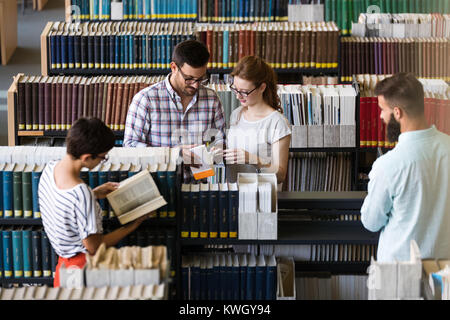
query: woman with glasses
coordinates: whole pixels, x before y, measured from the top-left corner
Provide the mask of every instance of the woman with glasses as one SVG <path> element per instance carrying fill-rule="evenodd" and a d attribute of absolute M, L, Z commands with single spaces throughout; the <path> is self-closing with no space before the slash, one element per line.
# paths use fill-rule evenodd
<path fill-rule="evenodd" d="M 81 180 L 80 173 L 83 167 L 91 169 L 103 162 L 108 160 L 107 154 L 109 150 L 113 148 L 115 139 L 113 132 L 100 120 L 95 118 L 80 118 L 73 125 L 68 132 L 66 140 L 67 154 L 59 161 L 52 161 L 47 164 L 40 178 L 38 194 L 43 226 L 53 248 L 59 257 L 54 280 L 54 287 L 60 286 L 59 275 L 59 269 L 63 263 L 66 267 L 76 267 L 83 268 L 86 261 L 85 253 L 94 255 L 101 243 L 105 243 L 107 247 L 115 245 L 139 226 L 149 216 L 146 215 L 134 221 L 107 234 L 103 234 L 101 209 L 96 199 L 104 199 L 106 195 L 118 187 L 118 183 L 109 182 L 97 187 L 93 190 Z"/>
<path fill-rule="evenodd" d="M 230 128 L 227 135 L 227 141 L 224 156 L 227 166 L 227 179 L 231 182 L 237 181 L 237 172 L 276 172 L 278 183 L 282 183 L 286 175 L 291 134 L 291 130 L 288 122 L 282 111 L 277 91 L 276 75 L 272 68 L 262 59 L 256 56 L 246 56 L 240 60 L 231 73 L 232 79 L 231 90 L 236 94 L 241 106 L 234 110 L 230 117 Z"/>

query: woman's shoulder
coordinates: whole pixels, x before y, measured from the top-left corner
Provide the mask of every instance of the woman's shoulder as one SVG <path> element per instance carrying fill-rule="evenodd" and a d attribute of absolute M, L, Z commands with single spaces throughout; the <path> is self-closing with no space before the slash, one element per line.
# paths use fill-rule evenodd
<path fill-rule="evenodd" d="M 290 126 L 289 122 L 285 115 L 278 111 L 274 111 L 271 118 L 271 122 L 275 124 L 280 124 L 284 126 L 290 127 Z"/>

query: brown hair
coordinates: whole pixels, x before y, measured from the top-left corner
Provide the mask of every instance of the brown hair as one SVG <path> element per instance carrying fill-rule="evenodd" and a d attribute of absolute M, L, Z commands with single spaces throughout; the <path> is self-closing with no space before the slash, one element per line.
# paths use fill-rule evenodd
<path fill-rule="evenodd" d="M 383 96 L 390 107 L 398 106 L 402 108 L 408 116 L 413 117 L 424 115 L 424 93 L 423 86 L 419 80 L 411 73 L 398 73 L 383 80 L 376 85 L 374 93 L 378 96 Z"/>
<path fill-rule="evenodd" d="M 250 81 L 258 88 L 262 83 L 266 83 L 266 88 L 263 94 L 263 100 L 270 106 L 281 113 L 283 113 L 279 97 L 277 93 L 277 77 L 273 69 L 261 58 L 257 56 L 246 56 L 241 58 L 231 73 L 231 76 L 237 76 L 248 81 Z"/>
<path fill-rule="evenodd" d="M 66 139 L 66 143 L 67 153 L 76 159 L 79 159 L 82 154 L 92 154 L 93 158 L 95 158 L 100 154 L 108 151 L 114 147 L 115 139 L 114 133 L 100 119 L 94 118 L 79 118 L 71 127 L 68 132 Z"/>

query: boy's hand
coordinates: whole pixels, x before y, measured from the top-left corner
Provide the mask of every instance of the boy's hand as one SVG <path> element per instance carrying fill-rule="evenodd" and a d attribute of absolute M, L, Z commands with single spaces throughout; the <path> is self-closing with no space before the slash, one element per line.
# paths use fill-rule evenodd
<path fill-rule="evenodd" d="M 108 182 L 106 183 L 101 185 L 93 189 L 94 194 L 97 199 L 102 199 L 106 198 L 106 195 L 115 190 L 119 187 L 119 183 L 115 182 Z"/>

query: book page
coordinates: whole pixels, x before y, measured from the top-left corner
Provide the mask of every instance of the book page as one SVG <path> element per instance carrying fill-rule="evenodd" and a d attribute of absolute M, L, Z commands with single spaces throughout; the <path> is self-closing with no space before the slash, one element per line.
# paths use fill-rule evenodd
<path fill-rule="evenodd" d="M 148 171 L 145 170 L 121 182 L 118 189 L 110 193 L 107 197 L 115 213 L 119 216 L 140 206 L 156 198 L 160 197 L 160 193 L 157 187 Z"/>

